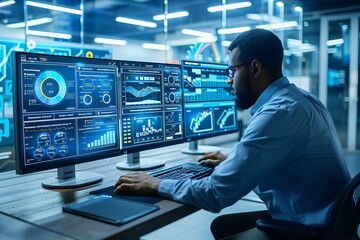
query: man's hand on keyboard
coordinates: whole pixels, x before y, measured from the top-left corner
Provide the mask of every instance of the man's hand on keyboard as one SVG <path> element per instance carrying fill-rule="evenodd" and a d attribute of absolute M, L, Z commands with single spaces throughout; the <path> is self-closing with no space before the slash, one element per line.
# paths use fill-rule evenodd
<path fill-rule="evenodd" d="M 204 163 L 208 166 L 215 167 L 218 165 L 228 157 L 226 156 L 220 152 L 212 152 L 210 153 L 206 153 L 196 161 Z"/>
<path fill-rule="evenodd" d="M 156 195 L 158 192 L 158 190 L 161 180 L 158 178 L 151 176 L 144 172 L 134 172 L 136 173 L 132 173 L 121 176 L 118 180 L 114 186 L 114 191 L 117 193 L 132 193 L 150 195 Z"/>

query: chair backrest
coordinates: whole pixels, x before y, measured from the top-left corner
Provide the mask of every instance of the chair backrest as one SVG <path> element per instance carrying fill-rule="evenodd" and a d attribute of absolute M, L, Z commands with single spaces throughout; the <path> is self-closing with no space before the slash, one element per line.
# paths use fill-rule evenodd
<path fill-rule="evenodd" d="M 343 191 L 340 195 L 334 207 L 329 226 L 325 230 L 325 236 L 335 237 L 342 236 L 352 237 L 356 236 L 358 226 L 360 222 L 360 202 L 359 195 L 357 191 L 360 184 L 360 172 L 352 178 Z"/>

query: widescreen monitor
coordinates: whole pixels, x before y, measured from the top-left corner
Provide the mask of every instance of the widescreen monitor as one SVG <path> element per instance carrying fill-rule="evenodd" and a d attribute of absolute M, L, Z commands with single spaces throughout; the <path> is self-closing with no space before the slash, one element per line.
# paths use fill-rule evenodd
<path fill-rule="evenodd" d="M 183 89 L 184 113 L 184 131 L 186 141 L 190 142 L 189 148 L 181 150 L 185 153 L 194 154 L 203 154 L 207 152 L 217 151 L 218 148 L 211 146 L 198 146 L 197 140 L 213 137 L 238 131 L 237 112 L 234 97 L 231 93 L 229 86 L 226 81 L 228 77 L 227 74 L 227 64 L 182 60 L 182 67 Z"/>
<path fill-rule="evenodd" d="M 184 142 L 183 122 L 181 68 L 179 64 L 152 63 L 148 62 L 130 61 L 119 61 L 120 77 L 119 75 L 121 98 L 120 128 L 121 150 L 128 155 L 127 162 L 121 162 L 116 166 L 121 169 L 130 169 L 134 170 L 143 169 L 149 169 L 161 166 L 165 163 L 159 159 L 151 159 L 143 158 L 140 162 L 140 151 L 162 147 Z"/>
<path fill-rule="evenodd" d="M 75 174 L 75 164 L 87 162 L 113 156 L 120 155 L 119 123 L 118 119 L 119 109 L 118 80 L 118 68 L 117 61 L 111 60 L 70 57 L 21 52 L 15 52 L 14 57 L 14 106 L 15 134 L 16 172 L 20 174 L 30 173 L 54 168 L 58 168 L 58 177 L 43 182 L 43 187 L 54 188 L 67 188 L 83 186 L 101 181 L 103 177 L 99 174 L 79 171 Z"/>

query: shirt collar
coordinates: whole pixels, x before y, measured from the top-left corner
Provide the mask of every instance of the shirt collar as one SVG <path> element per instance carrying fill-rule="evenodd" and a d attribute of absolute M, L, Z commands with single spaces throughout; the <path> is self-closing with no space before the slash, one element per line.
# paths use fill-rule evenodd
<path fill-rule="evenodd" d="M 289 84 L 290 83 L 288 79 L 286 77 L 282 77 L 278 79 L 277 79 L 266 88 L 257 100 L 253 106 L 250 110 L 250 114 L 253 115 L 254 115 L 257 110 L 270 99 L 273 94 L 281 88 Z"/>

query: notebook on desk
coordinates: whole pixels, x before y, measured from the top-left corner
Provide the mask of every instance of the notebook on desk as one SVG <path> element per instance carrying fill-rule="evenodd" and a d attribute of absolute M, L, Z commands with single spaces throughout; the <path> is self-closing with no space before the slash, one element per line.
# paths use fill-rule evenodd
<path fill-rule="evenodd" d="M 96 190 L 90 192 L 91 195 L 106 195 L 125 200 L 132 201 L 149 204 L 155 204 L 165 199 L 159 196 L 155 196 L 135 195 L 124 195 L 116 194 L 114 191 L 113 185 L 107 187 Z"/>
<path fill-rule="evenodd" d="M 117 225 L 121 225 L 136 219 L 159 209 L 159 206 L 137 202 L 130 201 L 122 199 L 116 198 L 106 195 L 99 195 L 88 199 L 82 202 L 76 203 L 71 204 L 63 207 L 64 211 L 97 220 Z"/>

